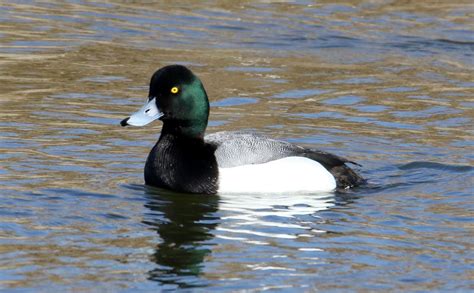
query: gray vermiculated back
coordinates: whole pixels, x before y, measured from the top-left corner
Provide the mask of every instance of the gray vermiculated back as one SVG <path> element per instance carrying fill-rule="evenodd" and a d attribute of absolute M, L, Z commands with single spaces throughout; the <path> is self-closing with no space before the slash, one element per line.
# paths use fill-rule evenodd
<path fill-rule="evenodd" d="M 304 151 L 302 147 L 287 142 L 271 139 L 254 133 L 238 132 L 224 131 L 206 135 L 205 140 L 216 147 L 215 155 L 219 166 L 224 168 L 233 167 L 249 164 L 258 164 L 267 162 L 289 156 L 301 156 Z"/>
<path fill-rule="evenodd" d="M 357 186 L 364 183 L 365 179 L 359 175 L 346 165 L 346 163 L 358 164 L 341 157 L 322 151 L 305 148 L 288 142 L 276 140 L 252 133 L 222 131 L 205 136 L 205 140 L 216 148 L 215 155 L 219 167 L 226 168 L 250 164 L 259 164 L 290 156 L 297 156 L 306 157 L 316 161 L 323 165 L 336 179 L 338 188 L 345 188 Z"/>

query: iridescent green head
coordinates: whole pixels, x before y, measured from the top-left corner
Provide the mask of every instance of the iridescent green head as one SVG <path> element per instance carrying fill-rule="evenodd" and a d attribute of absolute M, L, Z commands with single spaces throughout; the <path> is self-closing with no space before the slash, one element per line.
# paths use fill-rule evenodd
<path fill-rule="evenodd" d="M 170 133 L 192 137 L 203 137 L 207 125 L 209 113 L 209 103 L 207 95 L 201 81 L 189 69 L 184 66 L 178 65 L 171 65 L 162 68 L 155 72 L 151 79 L 148 100 L 144 107 L 130 117 L 125 119 L 121 122 L 122 126 L 130 125 L 137 126 L 143 126 L 157 119 L 164 121 L 162 133 Z"/>

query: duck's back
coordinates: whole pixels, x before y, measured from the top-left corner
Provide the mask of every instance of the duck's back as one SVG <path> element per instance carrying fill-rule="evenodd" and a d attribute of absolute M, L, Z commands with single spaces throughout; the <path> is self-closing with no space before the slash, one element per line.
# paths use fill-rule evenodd
<path fill-rule="evenodd" d="M 334 176 L 338 188 L 347 188 L 357 186 L 366 181 L 363 178 L 346 165 L 346 163 L 355 163 L 341 157 L 325 152 L 305 148 L 291 143 L 268 138 L 257 134 L 241 132 L 232 132 L 224 131 L 207 135 L 204 140 L 216 149 L 215 155 L 219 168 L 232 168 L 240 166 L 257 165 L 263 164 L 290 157 L 299 157 L 308 158 L 319 163 L 323 167 Z"/>

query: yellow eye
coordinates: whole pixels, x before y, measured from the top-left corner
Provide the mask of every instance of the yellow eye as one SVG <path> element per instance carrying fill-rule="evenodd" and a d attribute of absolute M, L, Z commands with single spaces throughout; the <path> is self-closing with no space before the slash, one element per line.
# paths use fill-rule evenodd
<path fill-rule="evenodd" d="M 179 91 L 178 87 L 174 87 L 172 88 L 171 89 L 171 93 L 173 94 L 177 94 Z"/>

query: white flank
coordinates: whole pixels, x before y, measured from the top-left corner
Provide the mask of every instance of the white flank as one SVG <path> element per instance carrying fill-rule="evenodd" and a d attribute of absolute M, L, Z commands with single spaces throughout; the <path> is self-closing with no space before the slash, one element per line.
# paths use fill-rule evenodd
<path fill-rule="evenodd" d="M 302 157 L 288 157 L 285 158 L 261 164 L 247 165 L 229 168 L 219 168 L 219 193 L 270 193 L 293 192 L 325 192 L 334 190 L 336 187 L 336 181 L 332 174 L 325 169 L 321 164 L 313 160 Z"/>

